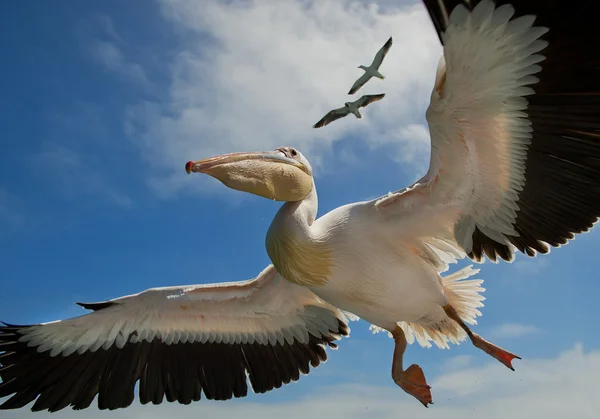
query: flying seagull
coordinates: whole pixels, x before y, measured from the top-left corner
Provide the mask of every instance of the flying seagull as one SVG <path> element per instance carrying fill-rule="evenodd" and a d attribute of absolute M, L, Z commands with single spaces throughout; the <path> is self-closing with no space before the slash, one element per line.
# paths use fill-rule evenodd
<path fill-rule="evenodd" d="M 383 60 L 391 47 L 393 42 L 391 36 L 383 47 L 378 51 L 369 67 L 365 67 L 363 64 L 357 67 L 365 71 L 361 77 L 357 79 L 350 90 L 348 94 L 351 95 L 355 93 L 366 83 L 373 77 L 381 78 L 382 80 L 386 77 L 379 72 L 379 68 Z"/>
<path fill-rule="evenodd" d="M 329 111 L 326 115 L 313 126 L 313 128 L 320 128 L 336 120 L 344 117 L 351 113 L 354 114 L 357 119 L 362 119 L 362 116 L 359 110 L 361 107 L 365 107 L 371 103 L 382 99 L 386 94 L 377 94 L 375 95 L 364 95 L 359 99 L 353 102 L 345 102 L 344 107 Z"/>
<path fill-rule="evenodd" d="M 238 152 L 186 163 L 186 172 L 211 175 L 230 188 L 274 200 L 283 201 L 266 234 L 266 250 L 271 262 L 256 278 L 241 282 L 156 288 L 104 302 L 81 304 L 92 312 L 57 322 L 0 326 L 0 398 L 7 397 L 1 409 L 20 408 L 32 402 L 31 410 L 84 409 L 96 398 L 99 409 L 125 408 L 133 403 L 137 383 L 141 403 L 177 402 L 185 404 L 202 399 L 224 400 L 248 395 L 249 389 L 261 394 L 298 379 L 327 359 L 327 349 L 349 333 L 349 321 L 358 317 L 392 336 L 396 346 L 391 357 L 392 381 L 427 407 L 433 400 L 422 367 L 405 363 L 407 345 L 415 341 L 424 346 L 447 347 L 467 340 L 509 368 L 518 356 L 487 341 L 471 328 L 483 307 L 482 283 L 471 266 L 447 274 L 448 265 L 466 257 L 474 261 L 512 261 L 517 252 L 532 257 L 568 243 L 578 234 L 591 229 L 600 216 L 600 67 L 594 51 L 600 50 L 600 34 L 595 17 L 600 15 L 600 2 L 518 0 L 496 7 L 492 1 L 424 0 L 444 47 L 425 116 L 430 130 L 432 152 L 428 172 L 411 186 L 372 200 L 345 204 L 319 217 L 316 188 L 310 163 L 296 148 L 284 147 L 265 152 Z M 236 264 L 238 251 L 223 248 L 223 259 Z M 561 309 L 546 302 L 542 294 L 531 298 L 547 310 Z"/>

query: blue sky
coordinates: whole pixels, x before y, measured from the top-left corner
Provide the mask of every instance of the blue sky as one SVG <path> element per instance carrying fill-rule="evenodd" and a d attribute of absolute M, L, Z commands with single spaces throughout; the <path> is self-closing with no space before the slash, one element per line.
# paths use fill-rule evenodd
<path fill-rule="evenodd" d="M 282 144 L 299 147 L 315 165 L 320 215 L 345 203 L 376 197 L 409 184 L 425 171 L 429 147 L 424 115 L 441 49 L 423 8 L 418 3 L 399 9 L 373 9 L 361 3 L 324 2 L 320 5 L 293 1 L 282 4 L 225 2 L 198 3 L 186 0 L 85 2 L 62 0 L 51 2 L 4 2 L 0 4 L 0 54 L 4 57 L 0 82 L 0 271 L 0 320 L 16 324 L 49 321 L 85 313 L 75 301 L 100 301 L 158 286 L 242 280 L 255 276 L 269 263 L 264 247 L 264 234 L 280 204 L 226 189 L 211 178 L 185 175 L 184 162 L 222 152 L 271 149 Z M 487 298 L 476 331 L 523 357 L 512 373 L 466 343 L 447 351 L 409 346 L 407 361 L 421 364 L 429 380 L 440 383 L 435 409 L 469 409 L 476 381 L 515 386 L 539 382 L 539 373 L 566 352 L 587 370 L 599 367 L 600 339 L 595 332 L 600 314 L 595 257 L 600 238 L 594 231 L 547 255 L 531 260 L 521 257 L 511 265 L 486 263 L 480 266 Z M 326 364 L 295 384 L 263 396 L 248 397 L 258 413 L 311 394 L 353 386 L 364 390 L 384 388 L 375 398 L 383 406 L 397 399 L 420 415 L 426 415 L 390 379 L 393 344 L 384 334 L 372 335 L 365 322 L 352 323 L 352 339 L 344 340 Z M 360 75 L 359 64 L 369 64 L 373 53 L 393 34 L 395 43 L 382 69 L 387 81 L 372 80 L 361 93 L 387 93 L 387 97 L 365 111 L 361 122 L 349 117 L 317 132 L 310 127 L 329 109 L 343 105 L 349 85 Z M 461 375 L 458 390 L 447 383 L 460 368 L 472 375 Z M 589 407 L 579 417 L 592 417 L 600 409 Z M 211 411 L 219 418 L 226 407 L 218 405 Z M 26 410 L 9 414 L 14 417 L 32 417 Z M 491 405 L 499 400 L 487 393 L 482 398 Z M 584 383 L 576 372 L 569 379 Z M 539 414 L 546 407 L 531 404 Z"/>

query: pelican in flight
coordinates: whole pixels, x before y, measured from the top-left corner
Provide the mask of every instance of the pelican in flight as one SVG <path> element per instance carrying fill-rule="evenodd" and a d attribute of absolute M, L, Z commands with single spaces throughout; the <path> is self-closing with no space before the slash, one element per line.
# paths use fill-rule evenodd
<path fill-rule="evenodd" d="M 320 128 L 336 120 L 344 117 L 351 113 L 358 119 L 362 119 L 362 115 L 359 110 L 362 107 L 367 107 L 370 103 L 381 100 L 386 94 L 377 94 L 375 95 L 364 95 L 359 99 L 353 102 L 345 102 L 344 107 L 329 111 L 326 115 L 313 126 L 313 128 Z"/>
<path fill-rule="evenodd" d="M 8 324 L 0 328 L 0 395 L 3 409 L 20 408 L 32 402 L 31 410 L 84 409 L 97 397 L 99 409 L 116 409 L 131 406 L 137 382 L 140 403 L 178 402 L 186 405 L 201 398 L 221 400 L 248 395 L 248 380 L 254 393 L 263 393 L 300 378 L 327 359 L 326 347 L 335 348 L 337 340 L 349 334 L 348 321 L 357 317 L 390 334 L 395 343 L 391 365 L 392 381 L 427 407 L 433 400 L 422 367 L 405 362 L 405 351 L 409 343 L 445 348 L 467 340 L 509 368 L 518 356 L 484 339 L 472 330 L 482 304 L 482 285 L 471 266 L 447 274 L 448 265 L 466 257 L 475 262 L 512 260 L 517 252 L 531 257 L 567 243 L 579 233 L 589 230 L 600 216 L 600 64 L 597 54 L 600 45 L 595 16 L 600 15 L 600 2 L 516 0 L 498 5 L 488 0 L 463 2 L 424 0 L 444 48 L 433 83 L 427 118 L 431 137 L 430 167 L 423 177 L 410 186 L 376 199 L 346 204 L 320 216 L 311 165 L 299 150 L 284 146 L 268 152 L 238 152 L 186 163 L 186 172 L 210 175 L 232 189 L 283 202 L 266 234 L 265 249 L 272 263 L 254 278 L 241 282 L 156 288 L 103 302 L 80 304 L 91 312 L 70 319 L 40 324 Z"/>
<path fill-rule="evenodd" d="M 357 67 L 364 70 L 364 74 L 355 81 L 348 94 L 350 95 L 354 94 L 365 84 L 373 77 L 376 77 L 384 81 L 385 76 L 380 73 L 379 69 L 384 59 L 392 45 L 392 37 L 390 37 L 383 47 L 378 51 L 369 67 L 362 65 Z"/>

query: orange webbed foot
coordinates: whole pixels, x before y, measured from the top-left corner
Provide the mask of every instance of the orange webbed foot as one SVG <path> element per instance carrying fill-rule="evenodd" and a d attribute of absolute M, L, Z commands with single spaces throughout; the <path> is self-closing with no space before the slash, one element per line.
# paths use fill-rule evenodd
<path fill-rule="evenodd" d="M 496 359 L 508 368 L 514 371 L 514 367 L 512 365 L 512 361 L 515 359 L 522 359 L 519 356 L 505 350 L 489 342 L 477 335 L 473 333 L 472 341 L 474 346 L 482 350 L 488 354 Z"/>
<path fill-rule="evenodd" d="M 398 375 L 400 376 L 394 380 L 398 386 L 399 386 L 406 392 L 414 397 L 426 407 L 428 407 L 428 404 L 433 404 L 431 392 L 431 387 L 427 383 L 422 369 L 418 365 L 414 364 Z"/>

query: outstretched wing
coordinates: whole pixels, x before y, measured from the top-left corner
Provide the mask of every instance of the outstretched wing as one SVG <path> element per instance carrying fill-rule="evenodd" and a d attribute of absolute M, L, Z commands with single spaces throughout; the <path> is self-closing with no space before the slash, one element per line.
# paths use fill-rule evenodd
<path fill-rule="evenodd" d="M 324 126 L 336 120 L 344 117 L 348 115 L 349 111 L 347 107 L 342 107 L 329 112 L 320 120 L 312 127 L 315 128 L 319 128 Z"/>
<path fill-rule="evenodd" d="M 333 341 L 349 333 L 344 313 L 321 300 L 308 289 L 288 282 L 270 265 L 256 278 L 245 282 L 149 289 L 141 293 L 104 302 L 80 305 L 95 311 L 82 316 L 55 322 L 24 326 L 8 325 L 0 328 L 0 397 L 13 396 L 0 405 L 2 409 L 20 408 L 36 399 L 31 409 L 55 411 L 71 406 L 76 409 L 87 408 L 97 394 L 99 409 L 114 409 L 128 407 L 134 400 L 134 387 L 139 380 L 139 400 L 143 403 L 161 404 L 164 400 L 186 404 L 199 400 L 203 391 L 205 399 L 222 400 L 248 395 L 247 375 L 255 393 L 262 393 L 299 379 L 300 373 L 307 374 L 311 366 L 316 367 L 327 359 L 324 346 L 336 347 Z"/>
<path fill-rule="evenodd" d="M 360 107 L 365 107 L 371 103 L 381 100 L 386 95 L 384 94 L 378 94 L 374 95 L 364 95 L 357 101 L 357 105 Z"/>
<path fill-rule="evenodd" d="M 376 68 L 378 70 L 381 65 L 383 60 L 387 54 L 392 45 L 393 41 L 392 42 L 392 37 L 390 37 L 383 47 L 378 51 L 371 64 L 371 66 Z"/>
<path fill-rule="evenodd" d="M 512 260 L 516 250 L 531 256 L 566 243 L 577 234 L 590 229 L 600 215 L 600 56 L 592 51 L 600 51 L 600 33 L 592 16 L 600 14 L 600 2 L 583 2 L 527 0 L 497 1 L 498 7 L 488 0 L 466 2 L 425 0 L 427 6 L 444 46 L 444 56 L 440 62 L 427 116 L 432 140 L 430 168 L 426 176 L 407 189 L 377 202 L 378 207 L 387 208 L 389 213 L 403 212 L 402 222 L 432 230 L 450 227 L 457 242 L 473 260 L 480 261 L 485 255 L 494 262 L 497 258 Z"/>
<path fill-rule="evenodd" d="M 365 72 L 362 76 L 357 79 L 353 85 L 348 93 L 350 95 L 351 95 L 357 92 L 371 77 Z"/>

